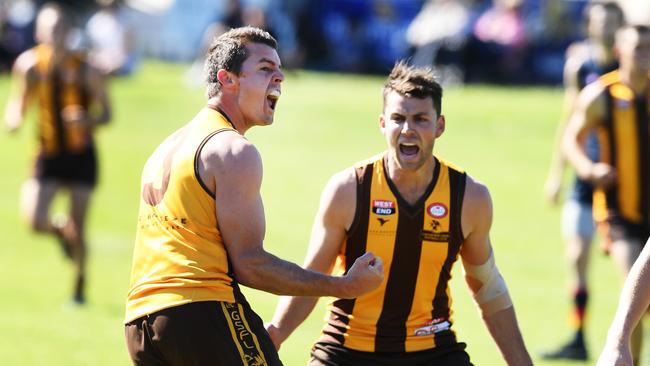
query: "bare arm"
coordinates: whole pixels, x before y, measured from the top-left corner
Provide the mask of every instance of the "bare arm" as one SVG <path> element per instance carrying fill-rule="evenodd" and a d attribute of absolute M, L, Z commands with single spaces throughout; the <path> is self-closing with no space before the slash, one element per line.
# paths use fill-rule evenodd
<path fill-rule="evenodd" d="M 575 109 L 568 124 L 562 139 L 562 147 L 565 155 L 575 168 L 578 175 L 582 178 L 590 181 L 597 186 L 606 186 L 612 184 L 615 178 L 615 173 L 612 167 L 605 163 L 591 161 L 585 152 L 582 142 L 589 132 L 603 122 L 605 114 L 605 103 L 604 94 L 606 91 L 605 86 L 599 82 L 595 82 L 586 86 L 579 94 Z"/>
<path fill-rule="evenodd" d="M 567 52 L 566 60 L 564 68 L 564 86 L 565 86 L 563 111 L 561 119 L 557 127 L 554 148 L 550 167 L 544 188 L 547 199 L 552 203 L 557 203 L 562 186 L 562 180 L 566 165 L 566 160 L 562 151 L 561 144 L 561 140 L 575 105 L 579 91 L 579 71 L 584 58 L 581 45 L 573 45 Z"/>
<path fill-rule="evenodd" d="M 307 269 L 324 273 L 331 273 L 334 263 L 346 236 L 346 232 L 354 218 L 356 203 L 356 188 L 354 171 L 350 169 L 334 175 L 323 191 L 318 212 L 313 225 L 309 249 L 304 265 Z M 272 321 L 266 328 L 278 350 L 280 345 L 307 317 L 316 305 L 317 299 L 312 297 L 282 297 L 277 307 Z"/>
<path fill-rule="evenodd" d="M 18 57 L 13 66 L 12 71 L 12 86 L 11 93 L 8 99 L 5 112 L 5 126 L 11 132 L 16 131 L 23 122 L 29 101 L 35 82 L 35 56 L 32 51 L 27 51 Z"/>
<path fill-rule="evenodd" d="M 466 281 L 481 311 L 485 325 L 496 343 L 508 365 L 532 365 L 532 361 L 526 348 L 518 326 L 514 310 L 502 278 L 495 266 L 486 272 L 487 265 L 493 260 L 492 248 L 489 237 L 492 219 L 492 204 L 489 192 L 486 187 L 468 177 L 463 207 L 462 226 L 467 236 L 460 252 L 466 272 Z"/>
<path fill-rule="evenodd" d="M 602 353 L 598 361 L 598 366 L 633 366 L 630 348 L 630 338 L 631 334 L 650 305 L 650 286 L 647 285 L 650 281 L 650 241 L 649 239 L 644 248 L 632 267 L 626 279 L 620 296 L 618 308 L 609 330 L 607 340 Z"/>
<path fill-rule="evenodd" d="M 92 127 L 106 124 L 110 121 L 112 112 L 110 102 L 107 91 L 106 77 L 98 70 L 92 66 L 88 65 L 87 82 L 91 103 L 87 123 Z"/>
<path fill-rule="evenodd" d="M 354 267 L 344 277 L 335 277 L 304 269 L 293 263 L 281 259 L 265 251 L 263 247 L 265 228 L 264 212 L 260 191 L 262 176 L 262 165 L 260 156 L 256 148 L 241 136 L 233 132 L 224 132 L 211 139 L 202 153 L 201 158 L 206 169 L 200 175 L 211 179 L 207 180 L 214 189 L 218 223 L 237 280 L 244 285 L 272 293 L 283 295 L 312 296 L 334 296 L 344 298 L 354 298 L 379 286 L 383 277 L 379 259 L 375 264 L 375 257 L 370 253 L 359 258 Z"/>

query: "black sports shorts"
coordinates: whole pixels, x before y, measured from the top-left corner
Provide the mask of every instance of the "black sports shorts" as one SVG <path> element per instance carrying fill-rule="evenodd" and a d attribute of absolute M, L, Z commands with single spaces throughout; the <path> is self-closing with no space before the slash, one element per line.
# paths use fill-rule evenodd
<path fill-rule="evenodd" d="M 232 366 L 243 365 L 250 366 L 273 365 L 282 365 L 276 350 L 260 318 L 252 310 L 247 303 L 232 303 L 212 301 L 203 301 L 176 306 L 153 313 L 125 324 L 125 333 L 128 350 L 134 365 L 195 365 Z"/>
<path fill-rule="evenodd" d="M 611 241 L 614 239 L 612 233 L 615 232 L 621 234 L 626 238 L 633 239 L 644 245 L 650 236 L 650 224 L 638 224 L 624 219 L 619 216 L 613 216 L 604 221 L 600 225 L 606 239 Z"/>
<path fill-rule="evenodd" d="M 473 366 L 468 355 L 465 351 L 466 343 L 457 343 L 450 345 L 441 346 L 428 350 L 412 352 L 365 352 L 348 349 L 340 345 L 321 342 L 317 342 L 312 349 L 311 354 L 311 358 L 308 364 L 310 366 Z"/>
<path fill-rule="evenodd" d="M 39 180 L 53 180 L 67 184 L 82 184 L 94 187 L 97 181 L 97 160 L 94 147 L 91 147 L 84 152 L 77 154 L 63 154 L 52 157 L 48 157 L 43 154 L 39 155 L 36 161 L 34 172 L 34 177 Z"/>

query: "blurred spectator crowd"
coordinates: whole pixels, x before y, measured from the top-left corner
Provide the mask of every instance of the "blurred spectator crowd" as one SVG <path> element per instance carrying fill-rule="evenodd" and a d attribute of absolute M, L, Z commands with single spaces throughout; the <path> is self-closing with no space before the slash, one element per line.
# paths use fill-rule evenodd
<path fill-rule="evenodd" d="M 565 49 L 571 42 L 584 37 L 583 11 L 589 1 L 573 0 L 95 0 L 59 0 L 70 9 L 77 30 L 70 45 L 87 50 L 95 63 L 108 74 L 124 75 L 132 72 L 142 56 L 185 62 L 195 61 L 194 74 L 199 75 L 202 56 L 213 37 L 230 28 L 247 24 L 265 28 L 277 38 L 285 67 L 347 72 L 386 73 L 397 59 L 410 58 L 416 65 L 434 65 L 445 83 L 477 82 L 561 84 Z M 0 5 L 0 70 L 7 70 L 17 55 L 33 45 L 33 24 L 36 11 L 46 1 L 30 0 L 1 0 Z M 619 0 L 625 9 L 626 2 L 636 0 Z M 645 14 L 636 10 L 629 10 L 633 14 Z M 650 15 L 650 7 L 644 11 Z"/>

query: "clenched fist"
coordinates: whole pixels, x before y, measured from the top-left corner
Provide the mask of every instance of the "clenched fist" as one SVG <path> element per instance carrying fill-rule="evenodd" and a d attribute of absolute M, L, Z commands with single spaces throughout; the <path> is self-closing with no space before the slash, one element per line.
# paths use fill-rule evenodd
<path fill-rule="evenodd" d="M 344 298 L 356 298 L 379 287 L 382 282 L 384 277 L 383 272 L 383 263 L 381 259 L 370 252 L 368 252 L 357 258 L 347 273 L 343 278 L 343 282 L 340 289 L 342 293 L 337 297 Z"/>

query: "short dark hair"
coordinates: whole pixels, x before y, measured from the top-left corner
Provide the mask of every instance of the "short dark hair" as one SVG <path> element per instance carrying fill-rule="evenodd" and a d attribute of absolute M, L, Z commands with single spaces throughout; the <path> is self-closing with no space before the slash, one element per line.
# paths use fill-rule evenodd
<path fill-rule="evenodd" d="M 221 90 L 221 85 L 217 78 L 217 74 L 218 70 L 223 69 L 238 74 L 241 70 L 242 65 L 248 56 L 248 52 L 245 46 L 251 43 L 259 43 L 264 44 L 277 50 L 277 41 L 267 32 L 261 29 L 249 26 L 232 29 L 216 38 L 212 43 L 208 50 L 204 67 L 205 77 L 207 88 L 206 92 L 209 99 L 213 97 Z"/>
<path fill-rule="evenodd" d="M 620 26 L 626 23 L 625 15 L 623 10 L 617 2 L 613 1 L 604 1 L 600 2 L 596 1 L 594 2 L 590 2 L 584 10 L 585 19 L 589 19 L 592 8 L 601 7 L 608 12 L 613 12 L 618 18 Z"/>
<path fill-rule="evenodd" d="M 634 30 L 639 34 L 645 34 L 650 33 L 650 26 L 643 24 L 632 24 L 628 27 Z"/>
<path fill-rule="evenodd" d="M 423 99 L 430 97 L 432 100 L 434 108 L 440 117 L 441 111 L 442 87 L 437 81 L 431 68 L 427 67 L 417 67 L 410 65 L 405 61 L 399 61 L 394 66 L 383 89 L 383 99 L 385 104 L 387 96 L 392 90 L 404 96 L 413 97 Z"/>

